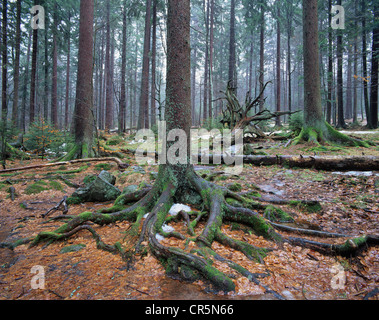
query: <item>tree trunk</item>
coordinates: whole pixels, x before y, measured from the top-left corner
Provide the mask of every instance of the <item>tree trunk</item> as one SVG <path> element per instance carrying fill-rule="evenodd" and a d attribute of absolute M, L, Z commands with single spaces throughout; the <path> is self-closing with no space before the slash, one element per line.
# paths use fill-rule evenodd
<path fill-rule="evenodd" d="M 265 22 L 265 16 L 264 18 L 265 12 L 263 2 L 262 2 L 260 10 L 261 17 L 260 18 L 260 61 L 259 74 L 260 72 L 259 78 L 260 88 L 260 92 L 262 92 L 264 85 L 264 42 Z M 259 109 L 259 111 L 263 111 L 264 107 L 264 99 L 263 94 L 260 98 Z"/>
<path fill-rule="evenodd" d="M 57 98 L 58 92 L 58 77 L 57 68 L 58 60 L 57 37 L 58 18 L 57 15 L 57 4 L 58 3 L 54 2 L 54 11 L 53 18 L 54 22 L 53 33 L 53 66 L 52 81 L 51 104 L 51 121 L 54 127 L 58 128 L 58 96 Z"/>
<path fill-rule="evenodd" d="M 142 68 L 141 90 L 140 92 L 140 103 L 139 110 L 138 129 L 149 128 L 149 77 L 150 47 L 151 25 L 151 4 L 152 0 L 146 0 L 145 30 L 144 35 L 143 61 Z"/>
<path fill-rule="evenodd" d="M 205 16 L 205 11 L 206 9 L 205 26 L 206 33 L 205 35 L 206 39 L 205 40 L 205 55 L 204 76 L 204 80 L 203 101 L 203 118 L 204 122 L 208 117 L 208 96 L 209 90 L 208 86 L 209 74 L 209 27 L 210 5 L 210 0 L 207 0 L 207 5 L 205 10 L 205 1 L 203 2 L 204 4 L 204 14 Z"/>
<path fill-rule="evenodd" d="M 70 69 L 71 49 L 71 14 L 69 10 L 68 17 L 68 24 L 67 29 L 68 27 L 67 40 L 67 55 L 66 76 L 66 87 L 65 108 L 64 128 L 68 128 L 69 124 L 69 113 L 70 83 Z"/>
<path fill-rule="evenodd" d="M 237 97 L 237 80 L 236 59 L 236 51 L 235 30 L 235 0 L 231 0 L 230 22 L 230 28 L 229 49 L 229 61 L 228 80 L 230 84 L 230 86 L 233 90 L 232 91 Z"/>
<path fill-rule="evenodd" d="M 362 57 L 363 79 L 364 101 L 364 103 L 367 122 L 367 126 L 370 128 L 372 127 L 371 122 L 371 118 L 369 102 L 368 85 L 369 79 L 368 81 L 367 62 L 367 55 L 366 26 L 366 0 L 362 0 L 361 3 L 362 9 L 361 7 L 362 21 Z"/>
<path fill-rule="evenodd" d="M 106 19 L 106 49 L 105 66 L 106 92 L 105 115 L 105 130 L 108 131 L 112 129 L 113 123 L 113 112 L 114 112 L 112 83 L 113 79 L 112 80 L 111 59 L 111 39 L 110 16 L 110 0 L 107 0 Z"/>
<path fill-rule="evenodd" d="M 346 116 L 347 120 L 352 118 L 353 108 L 352 103 L 353 105 L 353 100 L 352 102 L 353 97 L 352 76 L 352 47 L 349 42 L 348 45 L 348 63 L 347 67 L 346 94 Z"/>
<path fill-rule="evenodd" d="M 26 130 L 26 111 L 27 95 L 27 91 L 29 76 L 30 53 L 31 50 L 32 36 L 33 31 L 34 30 L 30 29 L 28 39 L 28 44 L 26 60 L 26 65 L 24 71 L 23 87 L 22 98 L 22 110 L 21 123 L 21 127 L 24 133 Z"/>
<path fill-rule="evenodd" d="M 120 133 L 125 132 L 125 120 L 126 98 L 126 57 L 127 51 L 126 53 L 127 31 L 127 10 L 126 1 L 124 1 L 123 6 L 123 17 L 122 40 L 122 51 L 121 56 L 122 54 L 121 73 L 121 91 L 120 96 L 119 119 L 119 125 L 118 132 Z"/>
<path fill-rule="evenodd" d="M 92 112 L 93 106 L 93 85 L 92 81 L 93 71 L 93 40 L 94 0 L 81 0 L 80 5 L 79 45 L 77 80 L 75 105 L 74 122 L 75 146 L 64 160 L 70 160 L 78 158 L 90 158 L 93 154 L 92 148 L 93 142 L 93 116 Z"/>
<path fill-rule="evenodd" d="M 304 126 L 300 134 L 294 141 L 295 144 L 303 140 L 309 141 L 317 144 L 329 141 L 333 141 L 342 145 L 363 146 L 368 147 L 367 142 L 357 140 L 340 133 L 334 129 L 324 120 L 321 103 L 320 80 L 319 58 L 318 31 L 318 11 L 317 0 L 303 0 L 303 50 L 304 54 L 303 58 L 304 62 Z"/>
<path fill-rule="evenodd" d="M 354 63 L 353 90 L 353 124 L 357 124 L 358 123 L 357 116 L 357 110 L 358 104 L 357 106 L 358 100 L 357 87 L 358 83 L 357 78 L 358 80 L 358 33 L 356 33 L 354 39 L 354 49 L 353 47 L 354 52 L 353 55 L 354 59 Z M 359 15 L 358 14 L 358 5 L 356 0 L 355 2 L 355 16 Z M 358 30 L 358 25 L 357 20 L 356 18 L 354 24 L 355 30 Z"/>
<path fill-rule="evenodd" d="M 8 112 L 7 99 L 7 78 L 8 74 L 7 70 L 8 66 L 7 47 L 7 40 L 8 14 L 7 10 L 8 2 L 7 0 L 3 0 L 2 3 L 2 49 L 1 47 L 2 55 L 2 103 L 1 110 L 2 110 L 1 117 L 1 157 L 3 167 L 5 170 L 6 152 L 6 141 L 7 119 Z"/>
<path fill-rule="evenodd" d="M 156 55 L 157 49 L 156 51 L 157 23 L 157 0 L 153 0 L 153 11 L 152 16 L 153 14 L 152 23 L 152 44 L 151 67 L 151 126 L 155 126 L 156 124 L 156 69 L 156 59 L 157 59 Z"/>
<path fill-rule="evenodd" d="M 210 0 L 211 4 L 210 5 L 210 23 L 209 30 L 210 28 L 209 49 L 209 92 L 208 115 L 211 122 L 213 121 L 213 62 L 214 40 L 214 0 Z"/>
<path fill-rule="evenodd" d="M 332 4 L 332 0 L 328 0 L 328 22 L 329 26 L 328 37 L 328 71 L 327 78 L 328 86 L 327 105 L 326 116 L 326 120 L 330 125 L 332 122 L 332 102 L 333 80 L 333 39 L 331 26 L 332 20 L 331 12 Z"/>
<path fill-rule="evenodd" d="M 374 129 L 378 128 L 378 82 L 379 60 L 379 5 L 377 1 L 373 1 L 373 5 L 374 19 L 375 23 L 373 29 L 372 57 L 371 72 L 371 90 L 370 105 L 370 109 L 371 127 Z"/>
<path fill-rule="evenodd" d="M 278 7 L 277 16 L 278 14 L 277 21 L 277 35 L 276 66 L 276 80 L 277 84 L 276 91 L 276 111 L 279 112 L 281 111 L 281 58 L 281 39 L 280 18 L 280 11 Z M 280 127 L 281 125 L 281 121 L 280 117 L 277 117 L 275 123 L 276 126 Z"/>
<path fill-rule="evenodd" d="M 22 0 L 17 0 L 17 5 L 16 3 L 17 9 L 16 28 L 15 51 L 14 74 L 14 89 L 13 102 L 12 117 L 12 121 L 14 126 L 18 126 L 18 118 L 19 84 L 19 79 L 20 59 L 20 55 L 21 33 L 21 10 Z"/>
<path fill-rule="evenodd" d="M 37 65 L 38 43 L 38 28 L 37 28 L 33 30 L 33 35 L 32 56 L 31 76 L 30 87 L 30 100 L 29 119 L 29 124 L 33 123 L 35 119 L 35 111 L 36 85 Z M 35 0 L 35 5 L 39 4 L 39 0 Z"/>
<path fill-rule="evenodd" d="M 346 126 L 344 118 L 344 110 L 343 87 L 343 59 L 342 34 L 342 30 L 338 29 L 340 30 L 337 30 L 337 102 L 338 118 L 337 127 L 341 128 L 345 128 Z M 341 0 L 338 0 L 336 4 L 341 5 Z"/>

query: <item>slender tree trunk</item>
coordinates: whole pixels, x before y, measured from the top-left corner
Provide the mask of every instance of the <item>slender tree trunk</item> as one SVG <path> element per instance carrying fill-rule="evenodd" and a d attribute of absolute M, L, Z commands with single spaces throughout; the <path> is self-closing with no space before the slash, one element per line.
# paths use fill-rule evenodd
<path fill-rule="evenodd" d="M 355 124 L 358 122 L 357 117 L 357 105 L 358 99 L 357 94 L 357 90 L 358 80 L 357 82 L 358 76 L 358 56 L 357 58 L 358 52 L 358 36 L 356 32 L 354 39 L 354 66 L 353 87 L 353 96 L 354 94 L 353 103 L 353 124 Z M 358 14 L 358 8 L 357 1 L 355 1 L 355 16 L 359 15 Z M 356 19 L 354 24 L 355 28 L 355 30 L 358 30 L 358 26 L 357 19 Z"/>
<path fill-rule="evenodd" d="M 49 91 L 49 54 L 48 50 L 49 46 L 48 37 L 48 31 L 50 28 L 46 25 L 45 24 L 44 37 L 44 95 L 43 99 L 44 109 L 44 118 L 47 122 L 48 118 L 49 112 L 49 99 L 48 95 Z M 47 4 L 46 0 L 45 0 L 44 4 L 46 5 Z M 46 24 L 48 23 L 47 21 Z"/>
<path fill-rule="evenodd" d="M 67 55 L 66 76 L 66 87 L 65 108 L 64 128 L 68 128 L 69 120 L 69 108 L 70 88 L 70 69 L 71 49 L 71 14 L 69 10 L 68 15 L 68 23 L 67 30 L 68 28 L 67 39 Z"/>
<path fill-rule="evenodd" d="M 15 51 L 14 74 L 14 91 L 13 102 L 12 117 L 12 121 L 14 126 L 18 126 L 18 118 L 19 84 L 20 55 L 21 33 L 21 10 L 22 0 L 17 0 L 16 8 L 17 12 L 16 17 L 16 28 Z"/>
<path fill-rule="evenodd" d="M 344 110 L 343 87 L 343 57 L 342 36 L 343 38 L 342 30 L 337 30 L 337 98 L 337 102 L 338 118 L 337 127 L 341 128 L 345 128 L 346 124 L 344 118 Z M 341 0 L 338 0 L 336 4 L 341 5 Z"/>
<path fill-rule="evenodd" d="M 353 108 L 353 100 L 352 102 L 353 96 L 352 75 L 352 66 L 353 68 L 352 61 L 352 47 L 348 42 L 348 58 L 347 73 L 346 88 L 347 86 L 346 93 L 346 116 L 347 120 L 352 118 Z"/>
<path fill-rule="evenodd" d="M 209 28 L 210 28 L 209 50 L 209 96 L 208 111 L 208 115 L 211 122 L 213 121 L 213 63 L 214 31 L 214 0 L 209 0 L 211 1 L 210 8 L 210 24 Z"/>
<path fill-rule="evenodd" d="M 26 60 L 26 65 L 24 69 L 23 89 L 22 98 L 22 111 L 21 121 L 20 125 L 24 133 L 26 130 L 26 119 L 25 121 L 27 111 L 26 108 L 27 94 L 29 75 L 30 55 L 32 39 L 32 35 L 33 31 L 31 28 L 29 33 L 28 40 L 28 44 Z"/>
<path fill-rule="evenodd" d="M 367 61 L 367 51 L 366 30 L 366 0 L 362 0 L 361 3 L 362 25 L 362 59 L 363 77 L 364 103 L 367 122 L 367 126 L 370 128 L 372 127 L 371 122 L 371 118 L 369 102 L 368 86 L 368 82 Z"/>
<path fill-rule="evenodd" d="M 149 128 L 149 116 L 148 118 L 149 110 L 149 77 L 150 47 L 151 25 L 151 4 L 152 0 L 146 0 L 145 30 L 144 35 L 143 61 L 142 70 L 142 74 L 141 85 L 139 113 L 138 125 L 138 129 Z"/>
<path fill-rule="evenodd" d="M 156 124 L 156 70 L 156 51 L 157 21 L 157 0 L 153 0 L 153 11 L 152 16 L 153 14 L 152 23 L 152 44 L 151 67 L 151 126 L 157 125 Z"/>
<path fill-rule="evenodd" d="M 237 94 L 237 80 L 236 59 L 236 53 L 235 32 L 235 0 L 231 0 L 230 22 L 230 28 L 229 49 L 229 61 L 228 80 L 229 80 L 232 91 L 236 96 Z"/>
<path fill-rule="evenodd" d="M 126 53 L 127 31 L 127 5 L 125 0 L 123 3 L 123 17 L 122 40 L 122 52 L 121 75 L 121 90 L 120 97 L 119 120 L 119 127 L 118 129 L 119 133 L 125 132 L 125 120 L 126 98 L 126 57 L 127 51 Z"/>
<path fill-rule="evenodd" d="M 106 78 L 104 68 L 104 56 L 105 40 L 104 33 L 102 33 L 101 47 L 100 58 L 100 69 L 99 84 L 100 82 L 99 96 L 98 117 L 98 126 L 100 130 L 104 130 L 104 93 L 105 83 L 104 79 Z"/>
<path fill-rule="evenodd" d="M 2 55 L 2 120 L 4 127 L 7 120 L 8 111 L 7 100 L 7 77 L 8 65 L 7 44 L 7 40 L 8 14 L 7 5 L 8 7 L 8 0 L 3 0 L 2 3 L 2 49 L 1 47 Z"/>
<path fill-rule="evenodd" d="M 254 44 L 254 39 L 252 34 L 251 36 L 250 48 L 249 59 L 249 81 L 248 85 L 249 97 L 251 99 L 253 95 L 253 62 Z"/>
<path fill-rule="evenodd" d="M 261 93 L 264 87 L 264 43 L 265 23 L 265 16 L 264 18 L 265 12 L 264 7 L 262 2 L 260 11 L 261 9 L 260 16 L 261 14 L 260 21 L 260 66 L 259 71 L 260 75 L 259 76 L 260 91 Z M 259 111 L 263 111 L 264 107 L 264 98 L 262 95 L 259 100 Z"/>
<path fill-rule="evenodd" d="M 53 36 L 53 68 L 52 81 L 51 104 L 51 120 L 53 125 L 57 128 L 58 126 L 58 101 L 57 97 L 58 93 L 58 77 L 57 68 L 58 60 L 57 37 L 57 28 L 58 24 L 57 9 L 57 4 L 55 1 L 54 6 L 54 12 L 53 17 L 54 21 Z"/>
<path fill-rule="evenodd" d="M 2 3 L 2 49 L 1 47 L 2 55 L 2 102 L 1 111 L 2 109 L 1 118 L 1 157 L 3 169 L 5 169 L 6 155 L 6 142 L 7 120 L 8 111 L 7 100 L 7 74 L 8 67 L 7 46 L 7 40 L 8 14 L 7 10 L 8 2 L 7 0 L 3 0 Z"/>
<path fill-rule="evenodd" d="M 276 92 L 276 111 L 279 112 L 281 111 L 281 59 L 281 39 L 280 18 L 280 11 L 278 8 L 277 27 L 277 39 L 276 66 L 276 79 L 277 83 Z M 276 126 L 281 126 L 281 122 L 280 117 L 276 117 Z"/>
<path fill-rule="evenodd" d="M 109 131 L 112 127 L 113 121 L 113 101 L 112 82 L 111 57 L 111 39 L 110 16 L 110 0 L 107 0 L 106 19 L 106 50 L 105 65 L 106 93 L 105 116 L 105 130 Z"/>
<path fill-rule="evenodd" d="M 208 95 L 209 91 L 208 87 L 209 67 L 209 27 L 210 5 L 210 0 L 207 0 L 207 5 L 205 21 L 206 38 L 205 41 L 205 57 L 204 76 L 204 80 L 203 101 L 203 120 L 205 121 L 208 117 Z M 205 13 L 205 0 L 204 2 L 204 15 Z"/>
<path fill-rule="evenodd" d="M 330 125 L 332 122 L 332 101 L 333 79 L 333 41 L 331 25 L 332 21 L 331 11 L 332 5 L 332 0 L 328 0 L 328 23 L 329 27 L 328 38 L 328 69 L 327 80 L 328 84 L 327 105 L 326 116 L 326 120 Z"/>
<path fill-rule="evenodd" d="M 32 56 L 31 76 L 30 87 L 30 101 L 29 118 L 29 122 L 30 124 L 34 122 L 35 118 L 35 111 L 36 89 L 36 85 L 37 65 L 38 43 L 38 28 L 37 28 L 33 30 L 33 35 Z M 35 5 L 39 4 L 38 0 L 35 0 Z"/>
<path fill-rule="evenodd" d="M 370 109 L 371 127 L 374 129 L 378 128 L 378 82 L 379 60 L 379 5 L 377 1 L 373 1 L 374 20 L 375 22 L 373 29 L 372 57 L 371 72 L 371 90 L 370 105 Z"/>

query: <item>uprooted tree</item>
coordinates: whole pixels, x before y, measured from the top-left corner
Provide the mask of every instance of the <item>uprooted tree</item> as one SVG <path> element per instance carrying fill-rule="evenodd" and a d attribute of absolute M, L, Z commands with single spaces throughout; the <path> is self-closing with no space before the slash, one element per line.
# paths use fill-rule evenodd
<path fill-rule="evenodd" d="M 211 248 L 212 242 L 217 241 L 242 252 L 249 258 L 258 262 L 266 255 L 267 249 L 259 248 L 247 243 L 233 239 L 223 233 L 221 227 L 225 223 L 235 222 L 248 226 L 256 233 L 279 244 L 286 242 L 309 247 L 327 253 L 350 255 L 372 243 L 378 243 L 378 238 L 369 235 L 347 240 L 342 244 L 337 245 L 320 243 L 298 238 L 284 237 L 274 229 L 281 227 L 269 221 L 270 216 L 279 216 L 279 220 L 287 218 L 285 212 L 271 204 L 262 204 L 250 194 L 240 194 L 212 183 L 197 175 L 187 156 L 187 164 L 161 164 L 155 184 L 151 187 L 146 187 L 133 193 L 121 195 L 116 201 L 117 205 L 103 213 L 85 212 L 73 217 L 53 232 L 41 232 L 35 237 L 0 245 L 4 247 L 13 248 L 21 244 L 30 243 L 33 247 L 43 242 L 50 242 L 67 239 L 82 230 L 89 231 L 93 236 L 99 248 L 121 255 L 128 263 L 133 263 L 135 254 L 150 251 L 166 268 L 168 274 L 177 275 L 186 280 L 195 280 L 200 278 L 210 281 L 218 290 L 231 291 L 235 290 L 235 284 L 229 276 L 212 266 L 212 259 L 220 259 L 254 283 L 261 285 L 279 299 L 284 298 L 279 294 L 262 285 L 256 275 L 236 263 L 217 254 Z M 182 129 L 190 138 L 191 113 L 190 100 L 190 0 L 168 0 L 167 51 L 167 75 L 166 110 L 167 130 Z M 168 218 L 169 211 L 174 203 L 186 203 L 206 212 L 181 213 L 188 226 L 188 236 L 174 231 L 167 233 L 162 228 Z M 90 224 L 105 225 L 125 220 L 131 221 L 132 225 L 124 239 L 111 245 L 103 242 L 100 236 Z M 179 248 L 166 246 L 157 240 L 157 234 L 169 237 L 174 236 L 194 242 L 197 247 L 189 252 Z M 297 205 L 317 210 L 318 202 L 297 202 Z M 201 232 L 194 233 L 195 224 L 205 218 L 205 223 Z M 254 210 L 265 210 L 263 217 Z M 189 140 L 187 140 L 187 155 L 189 155 Z M 296 202 L 287 202 L 283 204 L 292 205 Z M 193 213 L 197 217 L 190 221 Z M 127 207 L 130 201 L 135 203 Z M 319 232 L 324 235 L 328 233 Z"/>

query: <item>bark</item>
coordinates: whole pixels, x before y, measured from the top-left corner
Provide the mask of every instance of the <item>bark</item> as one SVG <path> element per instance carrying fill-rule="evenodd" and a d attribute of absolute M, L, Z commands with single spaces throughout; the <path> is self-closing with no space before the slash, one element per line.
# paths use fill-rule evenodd
<path fill-rule="evenodd" d="M 106 92 L 105 115 L 105 130 L 109 130 L 112 129 L 113 123 L 113 114 L 114 110 L 113 101 L 113 91 L 112 86 L 113 78 L 112 80 L 111 59 L 111 39 L 110 16 L 110 0 L 107 0 L 106 19 L 106 53 L 105 62 Z"/>
<path fill-rule="evenodd" d="M 358 122 L 357 117 L 358 97 L 357 90 L 358 80 L 357 82 L 358 76 L 358 35 L 356 32 L 354 39 L 354 50 L 353 54 L 354 60 L 354 69 L 353 74 L 354 72 L 353 81 L 353 124 L 355 124 Z M 355 16 L 359 15 L 358 14 L 358 5 L 356 1 L 355 2 Z M 355 29 L 358 30 L 358 25 L 357 20 L 356 18 L 354 25 Z"/>
<path fill-rule="evenodd" d="M 353 110 L 353 96 L 352 75 L 352 66 L 353 68 L 352 61 L 352 44 L 351 46 L 349 42 L 348 45 L 348 61 L 347 70 L 346 91 L 346 116 L 347 120 L 352 118 Z"/>
<path fill-rule="evenodd" d="M 328 89 L 326 117 L 326 121 L 330 124 L 332 123 L 332 102 L 333 80 L 333 40 L 332 31 L 331 27 L 330 27 L 328 33 L 328 76 L 327 74 Z M 328 0 L 328 22 L 329 26 L 331 26 L 332 21 L 331 10 L 332 4 L 332 0 Z"/>
<path fill-rule="evenodd" d="M 93 67 L 93 38 L 94 4 L 94 0 L 82 0 L 80 4 L 79 44 L 77 81 L 75 106 L 74 121 L 75 147 L 67 156 L 66 160 L 72 160 L 72 158 L 89 158 L 93 153 L 92 149 L 93 139 L 93 116 L 92 112 L 93 104 L 93 87 L 92 83 Z"/>
<path fill-rule="evenodd" d="M 344 110 L 343 87 L 343 60 L 342 33 L 343 31 L 339 29 L 338 31 L 337 29 L 337 102 L 338 118 L 337 127 L 341 128 L 345 128 L 346 124 L 344 118 Z M 341 5 L 341 0 L 338 0 L 336 4 Z"/>
<path fill-rule="evenodd" d="M 58 3 L 54 2 L 54 11 L 53 18 L 54 22 L 53 33 L 53 60 L 52 79 L 51 102 L 51 122 L 57 129 L 58 125 L 58 96 L 57 98 L 58 92 L 58 75 L 57 71 L 58 57 L 57 31 L 58 23 L 57 8 L 57 4 Z M 47 117 L 47 115 L 44 116 Z"/>
<path fill-rule="evenodd" d="M 209 29 L 210 27 L 209 48 L 209 96 L 208 111 L 208 115 L 211 122 L 213 118 L 213 69 L 214 37 L 214 0 L 210 0 L 210 24 Z"/>
<path fill-rule="evenodd" d="M 305 127 L 320 127 L 323 120 L 323 116 L 321 104 L 319 62 L 318 30 L 317 0 L 308 0 L 310 1 L 303 0 L 303 31 L 304 35 L 303 39 L 304 43 L 303 48 L 304 54 L 303 58 L 304 62 L 304 113 Z"/>
<path fill-rule="evenodd" d="M 264 5 L 262 1 L 260 11 L 261 18 L 260 16 L 260 56 L 259 73 L 260 73 L 259 77 L 260 91 L 262 91 L 264 86 L 264 43 L 265 23 L 265 14 Z M 264 96 L 260 97 L 259 106 L 259 111 L 263 111 L 264 107 Z"/>
<path fill-rule="evenodd" d="M 157 33 L 157 0 L 153 0 L 152 25 L 152 43 L 151 66 L 151 126 L 157 125 L 156 124 L 156 73 L 157 47 L 156 41 Z"/>
<path fill-rule="evenodd" d="M 123 7 L 123 17 L 122 40 L 122 49 L 121 78 L 121 90 L 120 97 L 119 120 L 119 130 L 118 128 L 119 133 L 125 132 L 125 123 L 126 101 L 126 57 L 127 51 L 126 53 L 127 31 L 127 10 L 126 3 L 124 0 Z"/>
<path fill-rule="evenodd" d="M 35 118 L 35 111 L 36 85 L 37 65 L 38 43 L 38 29 L 34 29 L 33 31 L 33 35 L 32 56 L 31 76 L 30 87 L 30 101 L 29 118 L 29 122 L 30 124 L 34 122 Z"/>
<path fill-rule="evenodd" d="M 209 119 L 208 118 L 208 98 L 209 88 L 208 84 L 209 78 L 209 27 L 210 5 L 210 0 L 207 0 L 207 9 L 206 9 L 205 8 L 205 0 L 204 3 L 204 16 L 205 14 L 205 9 L 206 11 L 205 24 L 206 35 L 205 44 L 205 56 L 204 75 L 204 80 L 203 101 L 203 120 Z"/>
<path fill-rule="evenodd" d="M 66 89 L 65 106 L 65 110 L 64 127 L 68 129 L 69 119 L 69 108 L 70 88 L 70 69 L 71 49 L 71 14 L 69 10 L 68 15 L 68 24 L 67 29 L 68 27 L 67 40 L 67 55 L 66 76 Z"/>
<path fill-rule="evenodd" d="M 276 111 L 279 112 L 281 111 L 281 71 L 281 38 L 280 17 L 280 10 L 278 7 L 277 18 L 277 35 L 276 66 L 276 86 L 277 84 L 276 91 Z M 276 117 L 276 126 L 280 127 L 281 126 L 281 122 L 280 117 Z"/>
<path fill-rule="evenodd" d="M 139 110 L 138 129 L 149 128 L 149 107 L 149 78 L 150 48 L 151 26 L 151 4 L 152 0 L 146 0 L 145 30 L 144 35 L 143 59 L 142 68 L 142 74 L 141 85 Z"/>
<path fill-rule="evenodd" d="M 370 129 L 371 125 L 371 118 L 369 102 L 368 86 L 368 82 L 367 59 L 367 55 L 366 24 L 366 1 L 362 0 L 361 3 L 362 25 L 362 60 L 363 82 L 364 100 L 364 104 L 367 122 L 367 125 Z"/>
<path fill-rule="evenodd" d="M 370 107 L 370 111 L 371 127 L 374 129 L 378 128 L 378 83 L 379 61 L 379 5 L 377 1 L 373 2 L 374 19 L 375 23 L 373 29 L 372 57 L 371 70 L 371 86 Z"/>
<path fill-rule="evenodd" d="M 33 30 L 31 29 L 29 32 L 28 42 L 28 46 L 26 60 L 26 65 L 24 71 L 23 89 L 22 98 L 22 114 L 25 115 L 21 117 L 21 127 L 24 133 L 26 130 L 26 108 L 27 92 L 29 76 L 30 55 L 32 39 L 32 34 Z"/>
<path fill-rule="evenodd" d="M 8 0 L 3 0 L 2 3 L 2 49 L 2 92 L 2 96 L 1 111 L 2 109 L 1 118 L 1 157 L 3 167 L 5 170 L 6 152 L 7 147 L 6 144 L 7 117 L 8 114 L 7 97 L 7 73 L 8 67 L 7 46 L 7 42 L 8 14 Z"/>
<path fill-rule="evenodd" d="M 229 61 L 228 80 L 230 84 L 230 86 L 233 90 L 233 92 L 237 97 L 237 80 L 236 59 L 236 51 L 235 30 L 235 0 L 231 0 L 230 26 L 229 50 Z"/>
<path fill-rule="evenodd" d="M 14 89 L 13 102 L 12 117 L 12 121 L 15 126 L 18 126 L 19 92 L 19 79 L 20 59 L 20 55 L 21 33 L 21 8 L 22 0 L 18 0 L 16 5 L 17 9 L 16 26 L 15 52 L 14 73 Z"/>

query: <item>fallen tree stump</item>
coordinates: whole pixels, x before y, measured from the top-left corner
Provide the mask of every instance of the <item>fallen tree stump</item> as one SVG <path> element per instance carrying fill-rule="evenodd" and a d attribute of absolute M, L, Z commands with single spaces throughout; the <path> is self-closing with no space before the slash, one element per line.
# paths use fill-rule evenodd
<path fill-rule="evenodd" d="M 372 171 L 379 170 L 379 156 L 304 156 L 278 155 L 274 156 L 252 155 L 245 156 L 235 156 L 234 159 L 241 157 L 243 157 L 243 164 L 251 164 L 257 166 L 269 166 L 276 165 L 285 166 L 289 168 L 310 168 L 318 170 L 333 171 L 339 170 L 340 171 Z M 213 164 L 213 156 L 209 155 L 209 164 Z M 223 155 L 221 158 L 221 164 L 225 164 Z M 201 155 L 198 155 L 198 161 L 201 162 Z"/>

